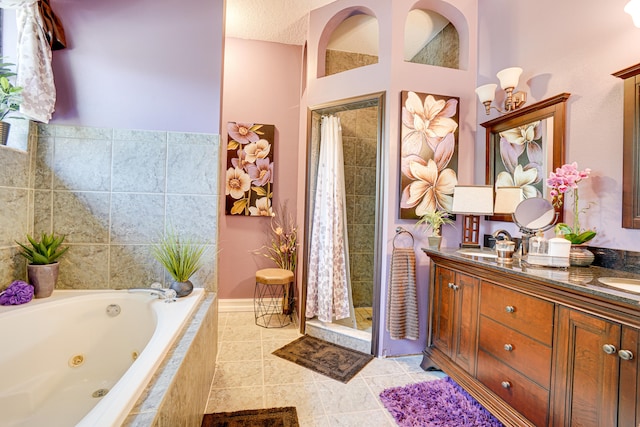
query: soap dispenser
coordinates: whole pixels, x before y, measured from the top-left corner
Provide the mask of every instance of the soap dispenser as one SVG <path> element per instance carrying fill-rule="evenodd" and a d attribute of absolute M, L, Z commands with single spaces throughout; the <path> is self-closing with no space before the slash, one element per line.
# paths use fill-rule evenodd
<path fill-rule="evenodd" d="M 546 255 L 548 251 L 548 242 L 544 235 L 543 230 L 537 231 L 535 236 L 534 236 L 529 239 L 529 254 L 538 255 Z"/>

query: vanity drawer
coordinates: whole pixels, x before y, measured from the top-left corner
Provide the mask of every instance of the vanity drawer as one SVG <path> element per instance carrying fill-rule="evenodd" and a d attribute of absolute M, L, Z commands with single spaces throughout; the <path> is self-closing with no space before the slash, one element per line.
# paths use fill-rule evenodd
<path fill-rule="evenodd" d="M 501 362 L 483 350 L 479 350 L 478 355 L 477 378 L 487 387 L 502 399 L 537 426 L 548 426 L 549 392 Z"/>
<path fill-rule="evenodd" d="M 479 347 L 507 365 L 513 368 L 546 389 L 550 388 L 551 368 L 551 348 L 520 333 L 504 326 L 485 316 L 480 316 Z"/>
<path fill-rule="evenodd" d="M 550 302 L 488 282 L 482 280 L 481 287 L 481 294 L 480 313 L 508 327 L 516 330 L 546 345 L 550 346 L 552 342 L 554 304 Z"/>

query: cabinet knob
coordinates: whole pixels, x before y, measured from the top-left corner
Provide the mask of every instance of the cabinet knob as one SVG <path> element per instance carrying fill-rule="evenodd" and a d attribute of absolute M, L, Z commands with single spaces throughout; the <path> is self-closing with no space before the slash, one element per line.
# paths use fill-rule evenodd
<path fill-rule="evenodd" d="M 448 288 L 453 289 L 455 285 L 453 284 L 455 283 L 449 282 L 448 284 Z"/>
<path fill-rule="evenodd" d="M 503 381 L 502 383 L 501 381 L 501 386 L 506 389 L 510 389 L 511 387 L 511 383 L 508 381 Z"/>
<path fill-rule="evenodd" d="M 504 346 L 504 350 L 507 351 L 511 351 L 513 350 L 513 346 L 510 344 L 505 344 Z"/>
<path fill-rule="evenodd" d="M 618 353 L 619 357 L 624 360 L 632 360 L 634 357 L 633 353 L 631 351 L 627 350 L 620 350 Z"/>
<path fill-rule="evenodd" d="M 509 305 L 505 307 L 505 311 L 508 313 L 512 313 L 515 312 L 515 307 Z"/>
<path fill-rule="evenodd" d="M 610 344 L 606 344 L 604 345 L 603 346 L 603 351 L 607 354 L 615 354 L 616 352 L 616 348 L 614 345 Z"/>

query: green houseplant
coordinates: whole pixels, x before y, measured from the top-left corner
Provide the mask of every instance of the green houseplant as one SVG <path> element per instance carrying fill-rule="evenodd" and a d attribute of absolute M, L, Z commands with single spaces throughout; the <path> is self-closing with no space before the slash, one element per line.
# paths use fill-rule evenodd
<path fill-rule="evenodd" d="M 418 225 L 423 224 L 432 231 L 432 235 L 428 237 L 429 247 L 433 249 L 439 249 L 440 247 L 442 236 L 441 238 L 440 232 L 442 225 L 449 224 L 453 224 L 454 222 L 451 217 L 449 212 L 442 210 L 433 210 L 435 211 L 428 212 L 421 217 L 417 223 Z"/>
<path fill-rule="evenodd" d="M 22 93 L 22 87 L 16 86 L 11 83 L 10 78 L 16 75 L 11 69 L 14 64 L 4 62 L 4 58 L 0 57 L 0 145 L 6 145 L 10 128 L 10 124 L 3 120 L 11 113 L 18 111 L 22 100 L 21 91 Z"/>
<path fill-rule="evenodd" d="M 41 298 L 49 297 L 52 293 L 56 284 L 59 271 L 59 265 L 58 260 L 69 248 L 61 246 L 65 239 L 64 235 L 56 236 L 55 233 L 48 234 L 43 232 L 39 241 L 27 234 L 28 245 L 16 241 L 21 248 L 20 254 L 26 258 L 28 262 L 27 269 L 28 282 L 34 286 L 34 297 Z"/>
<path fill-rule="evenodd" d="M 178 297 L 183 297 L 189 295 L 193 289 L 193 284 L 189 279 L 202 267 L 202 257 L 206 250 L 206 246 L 191 239 L 187 238 L 182 238 L 172 229 L 167 231 L 157 244 L 152 246 L 152 256 L 164 267 L 174 280 L 170 287 L 171 289 L 175 290 Z"/>

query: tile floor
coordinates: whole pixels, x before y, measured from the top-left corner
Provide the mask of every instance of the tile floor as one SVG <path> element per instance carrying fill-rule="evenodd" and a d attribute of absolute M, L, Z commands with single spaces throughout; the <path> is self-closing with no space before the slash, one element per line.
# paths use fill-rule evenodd
<path fill-rule="evenodd" d="M 272 351 L 299 337 L 298 328 L 293 325 L 280 329 L 265 329 L 254 324 L 253 313 L 245 312 L 219 313 L 219 349 L 214 379 L 207 407 L 207 413 L 287 406 L 296 406 L 301 427 L 367 426 L 372 427 L 397 425 L 380 402 L 378 395 L 383 389 L 444 377 L 441 373 L 425 373 L 420 367 L 421 356 L 412 356 L 372 360 L 359 374 L 346 384 L 331 379 L 273 355 Z"/>

